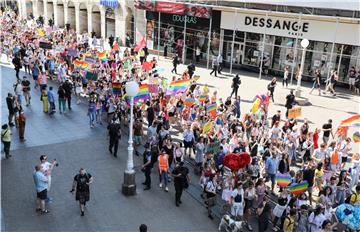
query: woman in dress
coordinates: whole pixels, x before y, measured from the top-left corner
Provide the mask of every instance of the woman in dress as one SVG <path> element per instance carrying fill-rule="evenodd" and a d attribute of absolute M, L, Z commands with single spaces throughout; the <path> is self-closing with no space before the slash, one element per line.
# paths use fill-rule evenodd
<path fill-rule="evenodd" d="M 76 201 L 79 201 L 80 206 L 81 216 L 84 216 L 84 212 L 86 203 L 90 198 L 90 190 L 89 185 L 93 182 L 93 178 L 91 174 L 87 173 L 85 169 L 81 168 L 79 172 L 79 174 L 75 175 L 71 191 L 69 192 L 73 193 L 76 189 Z"/>

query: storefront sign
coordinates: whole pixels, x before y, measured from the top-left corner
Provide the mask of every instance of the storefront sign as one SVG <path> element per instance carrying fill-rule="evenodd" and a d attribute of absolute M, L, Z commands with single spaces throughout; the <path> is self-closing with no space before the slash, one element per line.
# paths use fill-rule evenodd
<path fill-rule="evenodd" d="M 202 18 L 208 18 L 212 17 L 212 10 L 210 7 L 194 5 L 192 4 L 187 4 L 175 2 L 169 2 L 154 0 L 136 0 L 135 2 L 135 6 L 136 8 L 148 11 L 154 11 L 163 13 L 181 15 L 185 15 L 197 17 Z"/>
<path fill-rule="evenodd" d="M 196 24 L 197 22 L 197 17 L 191 16 L 186 16 L 186 23 L 189 24 Z M 173 21 L 176 22 L 184 22 L 185 18 L 185 16 L 181 15 L 173 15 L 172 18 Z"/>
<path fill-rule="evenodd" d="M 338 27 L 337 23 L 334 19 L 330 20 L 326 19 L 318 19 L 310 18 L 310 16 L 304 15 L 300 21 L 300 14 L 293 14 L 290 16 L 286 16 L 279 14 L 279 16 L 274 16 L 275 13 L 271 12 L 272 15 L 266 17 L 264 12 L 261 16 L 258 11 L 252 15 L 250 10 L 248 13 L 237 13 L 235 16 L 235 12 L 221 12 L 221 29 L 233 30 L 234 26 L 239 31 L 263 34 L 294 38 L 305 38 L 309 40 L 318 41 L 331 42 L 335 39 L 335 43 L 346 44 L 358 46 L 360 39 L 359 35 L 360 31 L 359 22 L 355 20 L 352 22 L 342 22 L 340 19 Z"/>

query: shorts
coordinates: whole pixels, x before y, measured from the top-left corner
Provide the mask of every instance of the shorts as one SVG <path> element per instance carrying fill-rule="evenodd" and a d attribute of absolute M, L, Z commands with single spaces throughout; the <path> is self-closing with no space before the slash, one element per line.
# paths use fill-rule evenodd
<path fill-rule="evenodd" d="M 193 142 L 192 141 L 188 142 L 186 141 L 182 141 L 184 142 L 184 146 L 185 150 L 187 148 L 192 148 L 193 146 Z"/>
<path fill-rule="evenodd" d="M 41 199 L 42 200 L 46 200 L 47 198 L 47 189 L 44 190 L 40 192 L 37 192 L 37 198 Z"/>
<path fill-rule="evenodd" d="M 142 136 L 136 136 L 135 134 L 134 139 L 134 143 L 137 144 L 142 144 Z"/>
<path fill-rule="evenodd" d="M 349 85 L 355 85 L 355 78 L 350 78 L 348 79 L 349 81 Z"/>
<path fill-rule="evenodd" d="M 308 190 L 309 194 L 312 194 L 313 190 L 313 187 L 308 187 L 307 192 Z"/>

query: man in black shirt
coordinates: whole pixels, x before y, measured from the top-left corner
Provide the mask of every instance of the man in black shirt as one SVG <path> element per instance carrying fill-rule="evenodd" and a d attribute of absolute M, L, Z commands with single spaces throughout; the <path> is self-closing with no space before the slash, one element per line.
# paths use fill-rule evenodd
<path fill-rule="evenodd" d="M 240 87 L 241 82 L 240 78 L 238 74 L 235 74 L 237 75 L 233 78 L 232 82 L 232 86 L 231 86 L 233 90 L 230 96 L 231 98 L 233 94 L 235 94 L 235 98 L 237 98 L 238 91 L 239 85 Z"/>
<path fill-rule="evenodd" d="M 171 72 L 173 73 L 174 71 L 176 75 L 177 73 L 177 66 L 180 62 L 177 54 L 175 54 L 175 55 L 172 62 L 173 64 L 173 68 Z"/>
<path fill-rule="evenodd" d="M 23 94 L 26 102 L 26 106 L 30 105 L 30 101 L 31 97 L 30 92 L 30 84 L 31 84 L 29 80 L 28 81 L 26 76 L 24 76 L 23 79 L 22 83 L 21 83 L 23 87 Z"/>
<path fill-rule="evenodd" d="M 20 53 L 16 54 L 12 61 L 12 62 L 14 66 L 15 72 L 16 70 L 16 76 L 18 80 L 19 78 L 19 72 L 22 67 L 20 57 L 19 59 L 19 54 Z"/>
<path fill-rule="evenodd" d="M 9 114 L 8 117 L 8 122 L 9 126 L 14 126 L 13 120 L 15 116 L 15 100 L 11 93 L 8 93 L 8 98 L 7 96 L 6 101 L 8 109 Z"/>
<path fill-rule="evenodd" d="M 310 159 L 307 169 L 303 170 L 303 180 L 308 182 L 308 191 L 309 195 L 310 205 L 312 205 L 312 193 L 314 182 L 315 173 L 315 169 L 314 165 Z"/>
<path fill-rule="evenodd" d="M 289 92 L 291 93 L 286 96 L 286 100 L 285 107 L 287 108 L 286 113 L 286 118 L 288 118 L 288 114 L 289 110 L 293 108 L 293 106 L 295 103 L 295 95 L 293 94 L 293 90 L 292 90 Z"/>
<path fill-rule="evenodd" d="M 281 112 L 279 109 L 275 115 L 273 115 L 271 125 L 271 129 L 273 127 L 276 122 L 280 122 L 281 120 Z"/>
<path fill-rule="evenodd" d="M 183 190 L 183 189 L 188 187 L 189 180 L 189 174 L 188 176 L 189 171 L 187 167 L 184 167 L 184 163 L 182 162 L 180 162 L 174 169 L 171 174 L 174 178 L 175 194 L 175 203 L 178 208 L 180 203 L 181 205 L 181 197 Z"/>
<path fill-rule="evenodd" d="M 190 79 L 192 79 L 192 77 L 194 74 L 195 69 L 195 65 L 194 65 L 193 61 L 191 61 L 187 68 L 188 70 L 188 74 L 189 72 Z"/>
<path fill-rule="evenodd" d="M 322 128 L 323 132 L 323 141 L 325 144 L 329 144 L 328 143 L 330 137 L 330 133 L 331 134 L 333 139 L 334 137 L 332 129 L 332 120 L 330 119 L 329 118 L 328 123 L 324 124 Z"/>
<path fill-rule="evenodd" d="M 147 115 L 148 127 L 150 127 L 152 125 L 155 117 L 155 113 L 152 105 L 150 105 L 150 102 L 147 102 L 148 107 L 146 111 L 147 112 L 146 117 Z"/>
<path fill-rule="evenodd" d="M 68 102 L 68 106 L 69 110 L 73 109 L 71 107 L 71 96 L 73 88 L 72 82 L 71 84 L 69 80 L 66 80 L 64 84 L 63 83 L 63 87 L 65 91 L 65 97 L 66 97 Z"/>
<path fill-rule="evenodd" d="M 109 151 L 112 155 L 113 152 L 114 157 L 117 157 L 117 153 L 118 149 L 119 139 L 121 139 L 121 127 L 119 121 L 115 118 L 114 118 L 107 128 L 108 130 L 110 139 L 109 140 Z M 114 149 L 114 154 L 113 151 L 113 147 Z"/>
<path fill-rule="evenodd" d="M 146 144 L 145 149 L 145 151 L 143 155 L 144 156 L 143 159 L 142 171 L 144 172 L 145 178 L 145 182 L 141 183 L 144 185 L 145 185 L 144 191 L 152 189 L 151 188 L 151 170 L 153 166 L 152 159 L 153 154 L 150 147 L 150 144 Z"/>

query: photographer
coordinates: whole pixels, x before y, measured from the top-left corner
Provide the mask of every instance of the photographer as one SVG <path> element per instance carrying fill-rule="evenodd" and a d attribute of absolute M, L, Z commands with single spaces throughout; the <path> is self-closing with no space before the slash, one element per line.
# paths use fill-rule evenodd
<path fill-rule="evenodd" d="M 87 201 L 89 201 L 90 195 L 90 190 L 89 186 L 93 181 L 92 175 L 86 172 L 86 170 L 80 167 L 79 174 L 75 175 L 71 191 L 69 192 L 73 194 L 74 191 L 76 186 L 76 192 L 75 197 L 76 195 L 76 201 L 79 201 L 81 213 L 81 216 L 84 216 L 84 212 L 85 206 Z"/>
<path fill-rule="evenodd" d="M 55 158 L 51 163 L 47 161 L 49 160 L 48 159 L 47 155 L 42 155 L 41 154 L 40 159 L 41 164 L 40 162 L 41 169 L 46 177 L 47 177 L 48 181 L 47 182 L 47 192 L 49 193 L 51 185 L 51 177 L 52 171 L 55 166 L 59 166 Z M 51 202 L 53 200 L 49 197 L 47 197 L 47 201 Z"/>

